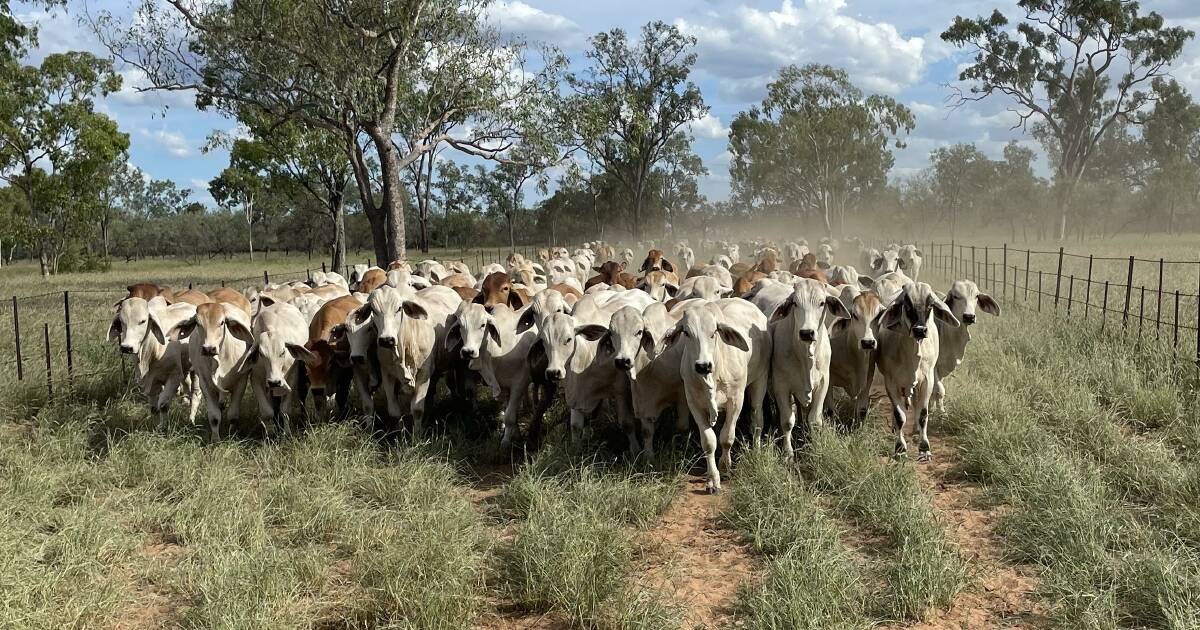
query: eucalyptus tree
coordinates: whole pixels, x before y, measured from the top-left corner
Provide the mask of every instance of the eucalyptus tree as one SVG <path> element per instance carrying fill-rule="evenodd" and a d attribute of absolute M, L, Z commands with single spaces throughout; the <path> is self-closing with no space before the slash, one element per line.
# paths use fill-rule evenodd
<path fill-rule="evenodd" d="M 995 9 L 990 16 L 970 19 L 959 16 L 941 36 L 944 41 L 974 53 L 974 60 L 959 72 L 959 80 L 968 86 L 956 89 L 956 102 L 960 105 L 996 96 L 1009 102 L 1018 119 L 1017 127 L 1026 128 L 1032 120 L 1033 130 L 1054 153 L 1055 198 L 1059 217 L 1058 238 L 1065 239 L 1072 198 L 1100 143 L 1113 126 L 1137 114 L 1151 99 L 1149 88 L 1154 79 L 1165 76 L 1194 33 L 1180 26 L 1169 27 L 1157 12 L 1143 13 L 1138 2 L 1127 0 L 1021 0 L 1017 3 L 1023 15 L 1013 29 L 1007 16 Z"/>

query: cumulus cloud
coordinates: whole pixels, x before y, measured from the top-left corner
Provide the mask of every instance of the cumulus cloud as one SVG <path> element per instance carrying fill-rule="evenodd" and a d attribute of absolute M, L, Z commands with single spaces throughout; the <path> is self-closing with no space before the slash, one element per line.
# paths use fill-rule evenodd
<path fill-rule="evenodd" d="M 820 62 L 844 68 L 866 89 L 895 94 L 920 80 L 926 68 L 924 56 L 925 42 L 922 37 L 904 37 L 895 26 L 886 22 L 868 22 L 844 13 L 846 0 L 805 0 L 802 4 L 789 0 L 783 0 L 778 10 L 764 10 L 742 5 L 724 20 L 679 18 L 676 23 L 682 30 L 698 39 L 699 67 L 718 77 L 723 94 L 730 97 L 751 97 L 755 88 L 760 90 L 781 65 Z"/>
<path fill-rule="evenodd" d="M 520 35 L 532 40 L 554 44 L 567 49 L 577 48 L 585 42 L 585 36 L 579 25 L 564 16 L 544 11 L 519 0 L 496 2 L 488 10 L 489 20 L 493 22 L 502 30 L 509 33 Z"/>
<path fill-rule="evenodd" d="M 193 155 L 194 151 L 182 133 L 162 129 L 152 130 L 141 128 L 137 132 L 140 137 L 145 139 L 158 148 L 177 158 L 185 158 Z"/>
<path fill-rule="evenodd" d="M 692 134 L 698 138 L 717 139 L 725 139 L 728 135 L 730 129 L 724 126 L 719 118 L 710 112 L 698 119 L 691 122 L 689 126 Z"/>

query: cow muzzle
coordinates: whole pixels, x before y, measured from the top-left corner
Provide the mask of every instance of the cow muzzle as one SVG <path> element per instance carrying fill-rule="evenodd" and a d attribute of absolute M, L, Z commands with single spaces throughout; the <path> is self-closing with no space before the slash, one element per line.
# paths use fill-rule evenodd
<path fill-rule="evenodd" d="M 216 346 L 208 345 L 204 345 L 201 349 L 202 355 L 210 357 L 216 356 L 218 351 Z"/>
<path fill-rule="evenodd" d="M 798 331 L 798 335 L 800 340 L 806 342 L 813 342 L 816 338 L 816 334 L 815 330 L 811 329 L 802 329 Z"/>
<path fill-rule="evenodd" d="M 861 339 L 860 344 L 861 348 L 865 350 L 875 350 L 877 347 L 877 341 L 874 339 Z"/>
<path fill-rule="evenodd" d="M 619 357 L 614 359 L 614 366 L 618 369 L 623 371 L 627 371 L 631 369 L 633 363 L 630 358 Z"/>
<path fill-rule="evenodd" d="M 378 345 L 383 348 L 394 349 L 396 346 L 396 339 L 393 337 L 379 337 L 377 341 Z"/>
<path fill-rule="evenodd" d="M 562 369 L 554 368 L 548 368 L 545 372 L 545 376 L 548 381 L 555 382 L 561 381 L 564 377 L 564 372 Z"/>
<path fill-rule="evenodd" d="M 712 374 L 713 370 L 713 364 L 710 362 L 696 362 L 694 365 L 695 372 L 701 375 L 708 375 Z"/>
<path fill-rule="evenodd" d="M 460 356 L 465 359 L 474 359 L 478 358 L 479 354 L 478 349 L 469 349 L 464 347 L 460 351 Z"/>
<path fill-rule="evenodd" d="M 962 323 L 968 325 L 974 324 L 976 321 L 976 315 L 973 313 L 964 313 L 962 317 Z"/>
<path fill-rule="evenodd" d="M 912 329 L 912 333 L 914 338 L 920 340 L 927 338 L 928 334 L 928 329 L 924 326 L 914 326 Z"/>
<path fill-rule="evenodd" d="M 135 348 L 130 345 L 121 344 L 120 347 L 120 352 L 124 354 L 135 354 Z"/>
<path fill-rule="evenodd" d="M 283 386 L 283 381 L 280 379 L 270 379 L 266 381 L 267 386 L 273 388 L 279 388 Z"/>

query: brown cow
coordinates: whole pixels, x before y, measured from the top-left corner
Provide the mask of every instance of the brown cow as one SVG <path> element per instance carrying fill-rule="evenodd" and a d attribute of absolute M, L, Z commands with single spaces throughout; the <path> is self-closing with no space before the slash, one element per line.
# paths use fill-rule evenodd
<path fill-rule="evenodd" d="M 627 289 L 633 289 L 636 284 L 636 278 L 633 276 L 624 272 L 625 264 L 614 261 L 609 261 L 593 269 L 600 275 L 591 277 L 585 284 L 585 289 L 589 288 L 601 282 L 611 285 L 620 285 Z"/>
<path fill-rule="evenodd" d="M 739 262 L 733 264 L 729 269 L 730 275 L 736 278 L 753 269 L 753 265 L 745 262 Z"/>
<path fill-rule="evenodd" d="M 558 291 L 563 297 L 568 306 L 573 306 L 577 301 L 583 297 L 583 294 L 573 286 L 563 283 L 559 283 L 548 288 L 550 289 Z"/>
<path fill-rule="evenodd" d="M 791 267 L 790 271 L 797 277 L 814 279 L 824 284 L 828 284 L 828 280 L 826 275 L 819 265 L 814 254 L 808 253 L 800 260 L 794 262 Z"/>
<path fill-rule="evenodd" d="M 759 280 L 768 277 L 767 274 L 756 270 L 750 270 L 738 277 L 735 281 L 733 287 L 733 296 L 742 296 L 749 292 Z"/>
<path fill-rule="evenodd" d="M 480 295 L 480 291 L 472 287 L 451 287 L 460 297 L 463 301 L 470 302 L 474 300 L 476 296 Z"/>
<path fill-rule="evenodd" d="M 212 301 L 220 303 L 227 303 L 244 311 L 247 315 L 251 315 L 251 307 L 249 301 L 243 294 L 231 288 L 225 287 L 221 287 L 208 292 L 208 296 Z"/>
<path fill-rule="evenodd" d="M 314 316 L 309 326 L 309 339 L 304 345 L 288 344 L 287 348 L 294 358 L 303 361 L 308 384 L 319 412 L 323 412 L 330 388 L 335 387 L 339 407 L 344 407 L 349 385 L 350 372 L 349 341 L 343 334 L 335 339 L 333 329 L 346 321 L 347 315 L 363 305 L 355 296 L 348 295 L 333 299 L 323 304 Z"/>
<path fill-rule="evenodd" d="M 169 287 L 161 287 L 152 283 L 140 283 L 127 286 L 128 295 L 125 297 L 137 297 L 148 301 L 154 297 L 170 291 Z"/>
<path fill-rule="evenodd" d="M 662 250 L 658 249 L 650 249 L 640 269 L 641 272 L 646 273 L 653 271 L 663 271 L 674 272 L 675 268 L 670 262 L 664 258 Z"/>
<path fill-rule="evenodd" d="M 386 272 L 381 269 L 373 267 L 367 270 L 362 276 L 358 283 L 357 291 L 364 293 L 369 293 L 380 286 L 386 283 Z"/>
<path fill-rule="evenodd" d="M 777 251 L 768 247 L 760 252 L 759 260 L 754 268 L 757 271 L 766 274 L 776 271 L 780 269 L 780 264 Z"/>
<path fill-rule="evenodd" d="M 170 297 L 165 293 L 163 294 L 167 301 L 171 304 L 183 302 L 198 306 L 202 304 L 216 302 L 210 296 L 202 292 L 191 289 L 186 289 L 178 292 L 170 293 Z"/>
<path fill-rule="evenodd" d="M 473 298 L 472 302 L 482 304 L 486 307 L 502 304 L 506 304 L 514 310 L 518 310 L 528 303 L 529 297 L 526 291 L 514 289 L 507 273 L 501 272 L 493 272 L 484 279 L 480 293 Z"/>

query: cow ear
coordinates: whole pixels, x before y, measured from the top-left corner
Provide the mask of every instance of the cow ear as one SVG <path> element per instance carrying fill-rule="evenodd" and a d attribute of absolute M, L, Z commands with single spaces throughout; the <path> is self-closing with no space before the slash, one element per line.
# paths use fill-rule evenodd
<path fill-rule="evenodd" d="M 472 303 L 477 304 L 483 304 L 485 300 L 484 294 L 481 290 L 471 301 Z"/>
<path fill-rule="evenodd" d="M 665 283 L 665 288 L 668 295 L 672 297 L 676 296 L 679 291 L 679 286 L 673 283 Z"/>
<path fill-rule="evenodd" d="M 674 272 L 675 270 L 674 266 L 665 258 L 662 261 L 662 269 L 668 272 Z"/>
<path fill-rule="evenodd" d="M 952 327 L 958 327 L 960 323 L 951 310 L 943 301 L 936 296 L 932 296 L 930 301 L 935 318 Z"/>
<path fill-rule="evenodd" d="M 885 309 L 878 315 L 876 320 L 880 328 L 894 329 L 903 323 L 903 296 L 896 299 Z"/>
<path fill-rule="evenodd" d="M 871 268 L 874 270 L 879 270 L 883 267 L 884 260 L 882 256 L 878 256 L 871 262 Z"/>
<path fill-rule="evenodd" d="M 532 328 L 536 322 L 536 316 L 532 308 L 528 308 L 523 312 L 518 320 L 516 327 L 516 333 L 519 335 Z"/>
<path fill-rule="evenodd" d="M 788 299 L 778 306 L 772 315 L 769 321 L 771 322 L 775 322 L 785 318 L 790 315 L 791 311 L 794 306 L 794 301 L 790 296 Z"/>
<path fill-rule="evenodd" d="M 520 292 L 514 290 L 510 290 L 507 301 L 509 307 L 515 311 L 520 310 L 524 305 L 524 301 Z"/>
<path fill-rule="evenodd" d="M 318 363 L 320 362 L 319 356 L 301 344 L 290 343 L 286 343 L 285 346 L 294 359 L 300 360 L 307 364 Z"/>
<path fill-rule="evenodd" d="M 452 320 L 447 329 L 443 345 L 446 350 L 451 350 L 462 342 L 461 337 L 461 323 L 458 318 L 452 316 Z"/>
<path fill-rule="evenodd" d="M 180 339 L 190 336 L 197 324 L 196 316 L 195 315 L 174 325 L 169 330 L 163 331 L 160 324 L 155 317 L 150 317 L 149 326 L 150 331 L 160 343 L 166 345 L 168 336 Z"/>
<path fill-rule="evenodd" d="M 248 344 L 254 344 L 253 334 L 249 327 L 243 322 L 239 320 L 230 318 L 227 316 L 225 320 L 225 324 L 230 333 L 236 338 Z"/>
<path fill-rule="evenodd" d="M 897 268 L 901 270 L 902 270 L 906 269 L 907 265 L 905 259 L 901 258 L 897 258 Z"/>
<path fill-rule="evenodd" d="M 119 339 L 121 328 L 120 314 L 119 313 L 113 317 L 113 318 L 107 333 L 107 341 L 114 342 Z"/>
<path fill-rule="evenodd" d="M 921 250 L 920 249 L 916 249 L 912 252 L 916 255 L 920 257 L 923 257 L 923 254 Z"/>
<path fill-rule="evenodd" d="M 858 275 L 858 282 L 860 286 L 866 289 L 873 289 L 875 285 L 874 279 L 869 276 L 863 275 Z"/>
<path fill-rule="evenodd" d="M 496 346 L 498 348 L 502 348 L 501 340 L 499 332 L 494 320 L 490 319 L 485 325 L 486 332 Z"/>
<path fill-rule="evenodd" d="M 718 323 L 717 328 L 717 332 L 720 336 L 723 342 L 745 352 L 750 350 L 748 341 L 743 333 L 735 328 L 723 323 Z"/>
<path fill-rule="evenodd" d="M 345 323 L 339 324 L 330 329 L 330 337 L 331 341 L 336 342 L 346 335 L 347 327 Z"/>
<path fill-rule="evenodd" d="M 276 299 L 272 297 L 267 295 L 259 294 L 259 301 L 260 307 L 267 307 L 272 305 L 276 303 Z"/>
<path fill-rule="evenodd" d="M 574 334 L 580 336 L 589 341 L 596 341 L 608 333 L 607 327 L 596 324 L 587 324 L 589 325 L 576 326 L 574 330 Z"/>
<path fill-rule="evenodd" d="M 366 322 L 371 315 L 371 308 L 369 304 L 365 304 L 353 311 L 353 316 L 355 324 L 359 324 L 360 325 Z"/>
<path fill-rule="evenodd" d="M 994 316 L 1001 316 L 1001 309 L 998 303 L 988 294 L 984 293 L 980 293 L 977 297 L 977 304 L 981 310 Z"/>
<path fill-rule="evenodd" d="M 817 264 L 818 268 L 822 269 L 823 270 L 827 270 L 831 267 L 830 266 L 827 262 L 821 261 L 820 260 Z"/>
<path fill-rule="evenodd" d="M 843 334 L 848 330 L 851 320 L 849 319 L 837 319 L 831 328 L 830 336 L 837 336 Z"/>
<path fill-rule="evenodd" d="M 643 329 L 640 341 L 641 348 L 648 353 L 654 351 L 656 343 L 653 333 L 648 329 Z"/>
<path fill-rule="evenodd" d="M 260 353 L 258 345 L 254 344 L 249 349 L 238 361 L 233 368 L 233 372 L 239 376 L 243 376 L 249 372 L 257 360 Z"/>
<path fill-rule="evenodd" d="M 680 335 L 681 331 L 680 327 L 677 325 L 667 331 L 662 340 L 664 349 L 669 347 L 676 342 Z"/>
<path fill-rule="evenodd" d="M 831 296 L 826 298 L 825 302 L 829 312 L 833 317 L 847 320 L 852 318 L 851 314 L 839 298 Z"/>
<path fill-rule="evenodd" d="M 597 267 L 593 267 L 593 270 L 598 273 L 602 271 L 601 267 L 599 266 L 595 266 Z"/>
<path fill-rule="evenodd" d="M 402 303 L 401 309 L 405 314 L 407 316 L 417 320 L 422 320 L 427 319 L 428 313 L 426 309 L 416 302 L 409 300 L 407 300 Z"/>

